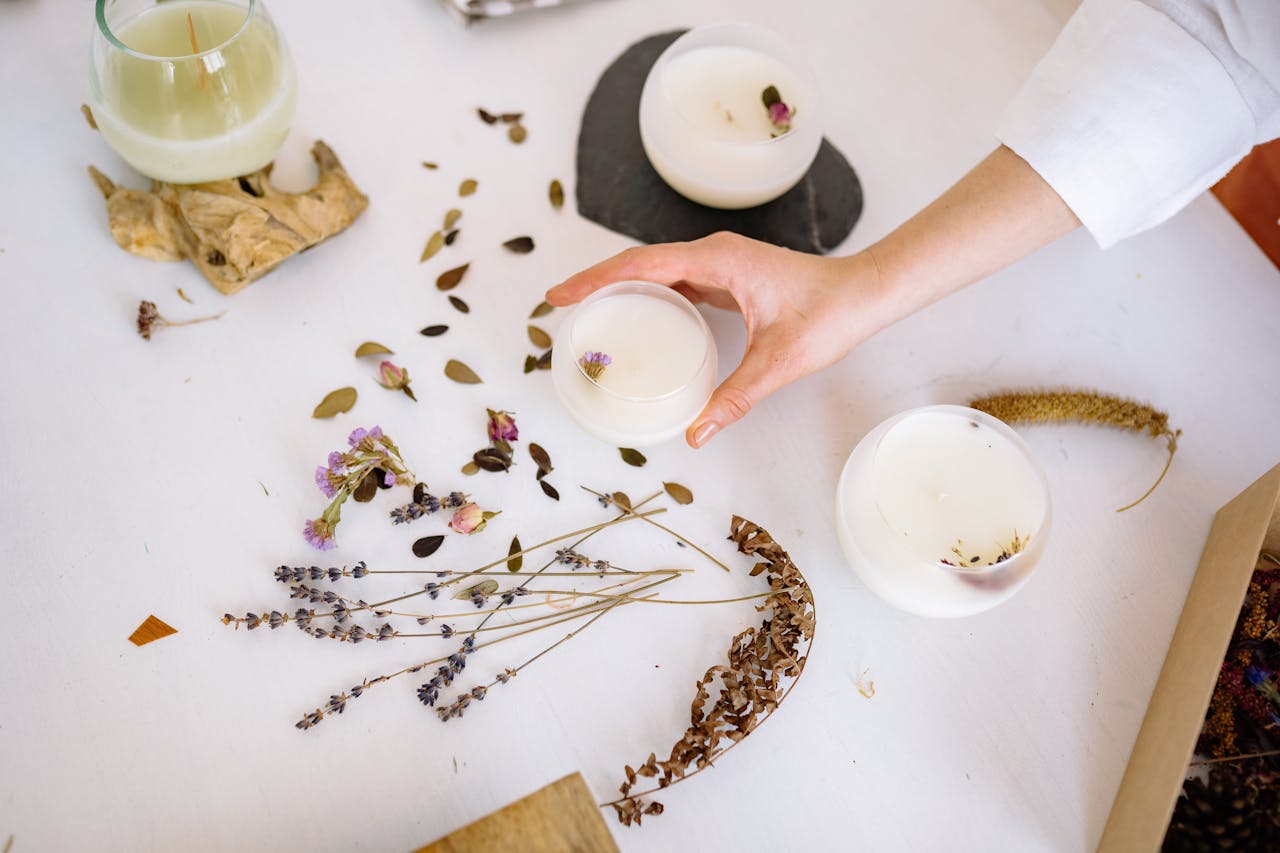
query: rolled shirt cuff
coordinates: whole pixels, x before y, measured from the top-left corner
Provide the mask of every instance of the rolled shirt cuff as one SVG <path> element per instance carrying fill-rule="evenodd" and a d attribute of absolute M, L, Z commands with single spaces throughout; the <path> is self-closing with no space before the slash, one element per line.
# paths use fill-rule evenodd
<path fill-rule="evenodd" d="M 1255 119 L 1229 74 L 1207 48 L 1165 15 L 1135 0 L 1085 0 L 1002 115 L 996 138 L 1023 158 L 1061 196 L 1102 248 L 1165 221 L 1225 174 L 1253 146 Z"/>

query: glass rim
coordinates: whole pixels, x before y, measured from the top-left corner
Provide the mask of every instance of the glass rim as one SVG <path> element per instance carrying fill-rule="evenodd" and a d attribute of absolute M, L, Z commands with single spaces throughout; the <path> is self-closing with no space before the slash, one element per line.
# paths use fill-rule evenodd
<path fill-rule="evenodd" d="M 977 409 L 955 404 L 936 404 L 916 407 L 899 413 L 876 426 L 885 429 L 871 449 L 871 463 L 873 467 L 882 444 L 894 427 L 911 416 L 928 412 L 949 415 L 979 422 L 993 429 L 1015 447 L 1027 462 L 1034 474 L 1044 497 L 1043 507 L 1034 529 L 1027 533 L 1028 546 L 1006 559 L 980 566 L 968 566 L 917 557 L 912 559 L 913 564 L 939 569 L 954 575 L 982 576 L 994 574 L 1015 568 L 1024 556 L 1034 550 L 1047 534 L 1052 511 L 1052 502 L 1045 472 L 1024 440 L 1005 422 Z M 872 500 L 877 516 L 892 529 L 892 525 L 884 515 L 878 501 Z M 842 470 L 841 481 L 845 477 Z"/>
<path fill-rule="evenodd" d="M 704 371 L 714 350 L 714 339 L 704 317 L 692 302 L 670 286 L 639 279 L 629 279 L 611 283 L 592 293 L 580 302 L 569 319 L 567 335 L 574 367 L 580 377 L 603 393 L 620 400 L 641 404 L 657 403 L 675 397 L 690 387 Z M 704 336 L 704 344 L 702 360 L 686 380 L 668 392 L 652 396 L 640 396 L 625 394 L 610 388 L 588 375 L 580 360 L 581 356 L 575 344 L 574 333 L 578 319 L 589 305 L 617 295 L 624 289 L 631 289 L 665 299 L 695 318 Z"/>
<path fill-rule="evenodd" d="M 665 103 L 678 118 L 684 127 L 700 136 L 707 136 L 676 104 L 668 92 L 666 81 L 666 67 L 672 60 L 684 42 L 696 34 L 719 30 L 730 31 L 735 30 L 753 32 L 775 41 L 789 52 L 799 53 L 792 43 L 775 32 L 762 26 L 743 22 L 720 22 L 695 26 L 683 33 L 664 49 L 651 69 L 650 74 L 656 72 L 659 92 Z M 810 107 L 821 119 L 821 95 L 816 76 L 807 62 L 779 58 L 774 52 L 770 52 L 770 57 L 780 61 L 808 83 L 814 102 Z M 799 130 L 793 127 L 786 132 L 770 138 L 751 142 L 717 139 L 716 143 L 740 149 L 755 149 L 776 145 L 799 135 Z M 819 146 L 824 135 L 820 127 L 818 131 Z"/>
<path fill-rule="evenodd" d="M 200 58 L 223 50 L 237 40 L 245 33 L 257 10 L 258 0 L 247 0 L 245 17 L 238 29 L 226 39 L 214 46 L 200 51 L 176 56 L 159 56 L 136 50 L 123 43 L 116 35 L 106 20 L 105 7 L 108 0 L 96 0 L 96 20 L 99 31 L 113 47 L 135 58 L 147 61 L 176 63 Z"/>

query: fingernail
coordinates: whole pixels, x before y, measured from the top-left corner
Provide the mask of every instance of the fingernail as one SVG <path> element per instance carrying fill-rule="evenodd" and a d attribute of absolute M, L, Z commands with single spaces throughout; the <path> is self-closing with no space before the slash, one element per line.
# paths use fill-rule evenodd
<path fill-rule="evenodd" d="M 719 429 L 718 425 L 712 421 L 705 421 L 696 425 L 692 433 L 693 445 L 696 447 L 702 447 Z"/>

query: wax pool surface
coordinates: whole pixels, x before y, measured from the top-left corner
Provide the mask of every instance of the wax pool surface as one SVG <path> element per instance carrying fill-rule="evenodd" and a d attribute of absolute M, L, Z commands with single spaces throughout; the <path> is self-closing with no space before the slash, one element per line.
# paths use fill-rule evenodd
<path fill-rule="evenodd" d="M 767 86 L 776 86 L 784 101 L 797 112 L 793 123 L 797 125 L 807 117 L 804 102 L 808 92 L 797 76 L 785 65 L 771 56 L 746 47 L 718 45 L 698 48 L 673 57 L 666 65 L 663 82 L 666 94 L 680 115 L 702 132 L 721 140 L 740 143 L 766 142 L 778 134 L 760 97 Z"/>
<path fill-rule="evenodd" d="M 597 381 L 604 388 L 624 396 L 652 398 L 668 394 L 689 383 L 701 365 L 706 347 L 706 339 L 698 322 L 677 305 L 640 294 L 623 294 L 587 306 L 575 320 L 573 332 L 573 345 L 579 356 L 586 351 L 605 351 L 613 361 Z"/>
<path fill-rule="evenodd" d="M 114 26 L 115 36 L 129 48 L 152 57 L 175 57 L 174 63 L 139 58 L 117 50 L 110 53 L 101 73 L 101 92 L 92 109 L 100 127 L 114 148 L 142 173 L 163 180 L 186 183 L 232 177 L 254 171 L 270 161 L 283 142 L 294 112 L 295 84 L 291 62 L 266 19 L 256 16 L 243 31 L 247 8 L 211 0 L 169 0 Z M 193 53 L 186 19 L 189 14 L 200 50 L 220 49 L 200 59 L 179 59 Z"/>

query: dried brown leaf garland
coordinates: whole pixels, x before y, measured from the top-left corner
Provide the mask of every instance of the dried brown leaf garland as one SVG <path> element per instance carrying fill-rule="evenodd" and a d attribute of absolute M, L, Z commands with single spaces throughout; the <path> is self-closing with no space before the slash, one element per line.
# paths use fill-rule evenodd
<path fill-rule="evenodd" d="M 760 625 L 741 632 L 730 641 L 726 664 L 711 666 L 697 683 L 691 710 L 691 725 L 662 762 L 653 753 L 637 768 L 625 767 L 620 799 L 601 804 L 601 808 L 612 807 L 623 825 L 640 824 L 643 816 L 662 814 L 663 804 L 643 799 L 706 769 L 742 741 L 778 709 L 803 672 L 816 629 L 816 612 L 810 586 L 787 554 L 762 527 L 735 515 L 732 519 L 729 538 L 743 554 L 761 560 L 751 572 L 753 576 L 763 573 L 772 591 L 760 609 L 770 612 Z M 639 776 L 656 780 L 656 787 L 634 792 Z M 719 685 L 719 695 L 708 708 L 713 686 Z"/>
<path fill-rule="evenodd" d="M 1167 414 L 1150 406 L 1120 397 L 1087 390 L 1038 390 L 1027 392 L 1010 392 L 977 399 L 970 402 L 970 407 L 982 411 L 1007 423 L 1047 423 L 1076 422 L 1097 424 L 1166 439 L 1168 458 L 1158 478 L 1141 497 L 1116 510 L 1120 513 L 1141 503 L 1161 484 L 1171 465 L 1181 431 L 1169 428 Z"/>
<path fill-rule="evenodd" d="M 319 419 L 330 418 L 350 410 L 354 405 L 358 396 L 357 390 L 353 387 L 342 387 L 331 392 L 314 408 L 312 417 Z"/>

